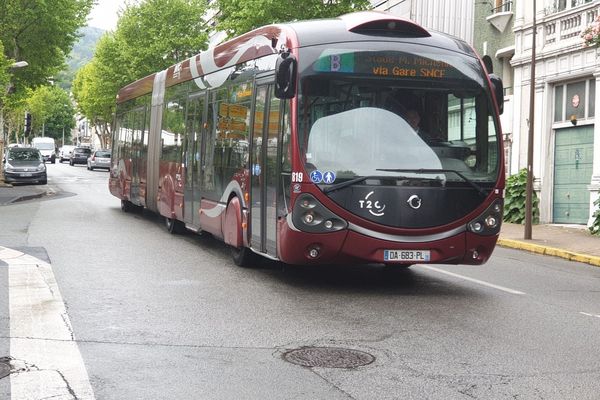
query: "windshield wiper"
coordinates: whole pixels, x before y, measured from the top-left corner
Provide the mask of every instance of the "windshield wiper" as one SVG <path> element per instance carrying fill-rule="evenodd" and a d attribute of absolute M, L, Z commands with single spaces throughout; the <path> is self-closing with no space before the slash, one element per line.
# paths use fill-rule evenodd
<path fill-rule="evenodd" d="M 340 183 L 325 187 L 323 190 L 323 193 L 328 193 L 333 191 L 338 190 L 362 181 L 369 179 L 375 179 L 380 178 L 382 177 L 374 176 L 359 176 L 361 177 L 356 177 L 347 181 L 341 182 Z M 388 178 L 387 175 L 386 178 Z"/>
<path fill-rule="evenodd" d="M 481 195 L 484 197 L 487 197 L 488 193 L 480 186 L 476 183 L 458 171 L 450 169 L 377 169 L 377 171 L 394 172 L 401 172 L 424 173 L 453 173 L 461 178 L 472 187 Z"/>
<path fill-rule="evenodd" d="M 323 190 L 323 193 L 327 193 L 338 190 L 357 183 L 370 179 L 406 179 L 406 176 L 390 176 L 386 175 L 384 176 L 374 175 L 369 176 L 362 176 L 356 177 L 347 181 L 341 182 L 340 183 L 325 187 Z M 391 171 L 393 170 L 376 169 L 379 171 Z"/>

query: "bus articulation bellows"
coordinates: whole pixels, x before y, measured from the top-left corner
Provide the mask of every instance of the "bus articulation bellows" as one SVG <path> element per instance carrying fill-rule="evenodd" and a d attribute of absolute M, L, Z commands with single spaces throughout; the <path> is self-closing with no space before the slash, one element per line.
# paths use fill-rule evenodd
<path fill-rule="evenodd" d="M 328 20 L 316 20 L 266 26 L 235 38 L 122 88 L 118 93 L 109 188 L 125 211 L 144 207 L 163 216 L 169 231 L 209 232 L 229 245 L 237 265 L 250 265 L 256 254 L 290 264 L 375 263 L 406 265 L 420 263 L 481 264 L 487 261 L 496 245 L 502 220 L 504 177 L 503 144 L 498 115 L 503 101 L 502 81 L 488 72 L 472 47 L 455 38 L 427 30 L 413 22 L 380 12 L 359 12 Z"/>

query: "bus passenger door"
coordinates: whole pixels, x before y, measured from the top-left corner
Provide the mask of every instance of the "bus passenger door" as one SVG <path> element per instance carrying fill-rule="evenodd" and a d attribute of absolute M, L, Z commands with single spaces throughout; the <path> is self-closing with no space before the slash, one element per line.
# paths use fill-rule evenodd
<path fill-rule="evenodd" d="M 279 108 L 280 100 L 273 95 L 273 85 L 262 85 L 258 83 L 257 87 L 251 140 L 252 144 L 250 166 L 251 179 L 250 214 L 250 247 L 256 251 L 273 257 L 277 256 L 276 227 L 276 189 L 278 164 L 277 159 L 277 136 L 279 121 Z"/>
<path fill-rule="evenodd" d="M 186 118 L 186 136 L 187 144 L 184 159 L 186 167 L 184 203 L 184 221 L 186 226 L 194 230 L 198 231 L 200 227 L 199 214 L 201 191 L 200 189 L 202 172 L 201 167 L 201 146 L 202 134 L 203 114 L 205 101 L 203 93 L 200 97 L 190 98 L 188 101 L 188 112 Z"/>

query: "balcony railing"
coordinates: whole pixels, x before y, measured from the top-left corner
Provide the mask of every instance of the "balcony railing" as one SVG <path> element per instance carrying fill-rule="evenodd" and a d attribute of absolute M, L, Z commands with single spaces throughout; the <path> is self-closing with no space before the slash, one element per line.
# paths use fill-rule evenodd
<path fill-rule="evenodd" d="M 560 44 L 570 45 L 574 41 L 580 41 L 580 35 L 583 29 L 591 23 L 598 15 L 599 11 L 598 4 L 594 4 L 590 3 L 588 7 L 574 9 L 570 12 L 566 11 L 560 13 L 555 16 L 546 14 L 545 21 L 543 24 L 544 45 Z M 574 5 L 578 6 L 590 2 L 581 0 L 572 0 Z"/>
<path fill-rule="evenodd" d="M 507 1 L 496 7 L 491 10 L 491 14 L 494 14 L 504 12 L 511 12 L 512 10 L 512 1 Z"/>

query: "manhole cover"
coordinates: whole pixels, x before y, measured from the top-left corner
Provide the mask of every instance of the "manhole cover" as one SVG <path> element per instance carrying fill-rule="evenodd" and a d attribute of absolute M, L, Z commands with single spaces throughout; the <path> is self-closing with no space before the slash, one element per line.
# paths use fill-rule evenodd
<path fill-rule="evenodd" d="M 342 368 L 352 368 L 367 365 L 374 361 L 375 357 L 367 353 L 351 349 L 323 347 L 306 347 L 289 351 L 282 355 L 286 361 L 299 365 L 307 367 Z"/>
<path fill-rule="evenodd" d="M 9 375 L 11 370 L 11 368 L 9 364 L 2 361 L 0 361 L 0 379 L 1 379 Z"/>

